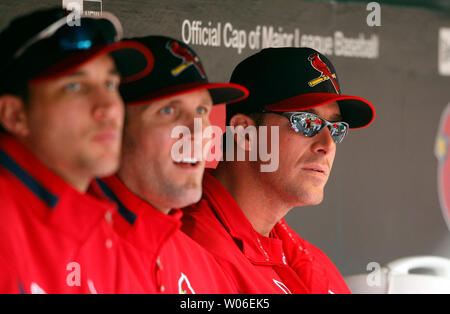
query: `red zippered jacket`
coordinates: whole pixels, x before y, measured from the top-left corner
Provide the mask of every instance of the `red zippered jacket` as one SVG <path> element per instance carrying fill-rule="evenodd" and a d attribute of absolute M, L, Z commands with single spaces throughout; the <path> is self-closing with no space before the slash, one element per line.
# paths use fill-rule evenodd
<path fill-rule="evenodd" d="M 116 175 L 99 181 L 104 193 L 118 204 L 121 215 L 126 218 L 127 223 L 116 224 L 117 233 L 124 239 L 136 247 L 142 254 L 142 265 L 151 265 L 147 272 L 151 279 L 157 292 L 176 294 L 183 294 L 206 293 L 210 294 L 225 293 L 229 294 L 239 292 L 232 277 L 226 274 L 216 261 L 214 257 L 180 230 L 182 213 L 180 210 L 172 210 L 169 215 L 160 212 L 128 189 Z"/>
<path fill-rule="evenodd" d="M 0 140 L 0 293 L 140 293 L 155 292 L 154 287 L 139 267 L 141 256 L 133 246 L 119 238 L 113 227 L 115 223 L 123 219 L 117 213 L 117 206 L 107 199 L 96 183 L 92 184 L 89 193 L 83 194 L 79 192 L 46 167 L 13 137 L 1 134 Z"/>
<path fill-rule="evenodd" d="M 234 276 L 241 293 L 351 293 L 341 275 L 334 265 L 323 252 L 298 236 L 286 223 L 283 219 L 276 224 L 269 237 L 263 236 L 256 232 L 236 202 L 223 185 L 206 171 L 203 182 L 203 196 L 200 202 L 185 209 L 183 219 L 183 231 L 213 254 L 224 268 Z"/>

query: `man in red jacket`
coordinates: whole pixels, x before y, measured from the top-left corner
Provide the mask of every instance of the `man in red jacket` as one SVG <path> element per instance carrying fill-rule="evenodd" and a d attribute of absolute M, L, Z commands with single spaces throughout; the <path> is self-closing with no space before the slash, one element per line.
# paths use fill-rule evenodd
<path fill-rule="evenodd" d="M 118 233 L 130 243 L 138 247 L 143 253 L 143 261 L 149 263 L 150 276 L 158 293 L 239 293 L 234 280 L 219 266 L 214 257 L 180 230 L 182 213 L 178 208 L 197 202 L 202 194 L 201 186 L 205 163 L 202 152 L 202 148 L 206 141 L 202 135 L 203 128 L 209 126 L 209 115 L 213 105 L 244 99 L 248 93 L 246 89 L 236 84 L 213 84 L 208 82 L 202 65 L 196 54 L 186 45 L 171 38 L 160 36 L 149 36 L 131 39 L 150 48 L 154 57 L 154 68 L 148 76 L 131 83 L 123 84 L 120 90 L 126 104 L 126 113 L 121 167 L 116 175 L 100 181 L 100 185 L 107 195 L 119 205 L 119 210 L 129 224 L 116 225 Z M 176 149 L 178 141 L 183 141 L 182 149 Z M 200 151 L 194 147 L 200 144 Z"/>
<path fill-rule="evenodd" d="M 230 81 L 248 87 L 250 94 L 248 98 L 237 103 L 227 106 L 228 135 L 226 139 L 225 157 L 216 170 L 206 174 L 203 183 L 204 193 L 201 202 L 184 210 L 183 230 L 190 236 L 216 256 L 224 268 L 234 275 L 242 293 L 350 293 L 349 289 L 335 266 L 320 250 L 299 237 L 286 223 L 283 218 L 294 206 L 316 205 L 322 201 L 324 187 L 329 177 L 336 152 L 336 144 L 341 142 L 350 128 L 360 128 L 371 124 L 375 114 L 372 105 L 362 98 L 342 95 L 334 67 L 328 59 L 313 49 L 305 48 L 269 48 L 249 57 L 235 68 Z M 259 151 L 258 157 L 253 162 L 250 156 Z M 238 159 L 240 154 L 245 156 L 245 160 Z"/>
<path fill-rule="evenodd" d="M 151 68 L 148 49 L 135 43 L 119 42 L 122 28 L 116 17 L 107 13 L 97 18 L 81 16 L 79 26 L 69 26 L 67 13 L 58 7 L 34 12 L 16 19 L 0 34 L 1 51 L 0 84 L 0 158 L 0 293 L 105 293 L 150 291 L 150 286 L 142 284 L 134 269 L 133 258 L 125 256 L 126 252 L 136 253 L 116 235 L 112 226 L 116 205 L 108 200 L 96 184 L 89 187 L 93 177 L 109 175 L 117 170 L 119 164 L 124 108 L 118 89 L 121 76 L 145 75 Z M 126 62 L 132 56 L 134 63 Z"/>

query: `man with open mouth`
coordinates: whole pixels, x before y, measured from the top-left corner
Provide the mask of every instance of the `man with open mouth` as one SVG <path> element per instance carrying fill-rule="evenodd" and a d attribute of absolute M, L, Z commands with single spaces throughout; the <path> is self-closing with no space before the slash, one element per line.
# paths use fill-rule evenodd
<path fill-rule="evenodd" d="M 209 115 L 213 105 L 244 99 L 248 94 L 247 90 L 238 84 L 228 83 L 209 83 L 202 65 L 197 55 L 186 45 L 174 39 L 162 36 L 150 36 L 131 39 L 150 48 L 154 58 L 154 68 L 148 76 L 134 82 L 122 85 L 121 90 L 126 106 L 122 159 L 122 165 L 116 175 L 101 181 L 102 188 L 114 200 L 118 203 L 122 213 L 127 222 L 118 227 L 118 232 L 132 244 L 142 249 L 144 261 L 151 262 L 148 274 L 154 280 L 155 292 L 164 293 L 238 293 L 233 279 L 223 271 L 212 255 L 183 233 L 180 229 L 182 212 L 178 209 L 198 201 L 202 194 L 202 180 L 205 164 L 201 151 L 194 149 L 196 138 L 201 140 L 200 146 L 206 142 L 202 138 L 202 130 L 195 129 L 195 119 L 200 120 L 205 128 L 209 125 Z M 172 147 L 182 138 L 190 149 L 176 153 Z M 173 132 L 181 127 L 188 129 L 187 133 Z"/>

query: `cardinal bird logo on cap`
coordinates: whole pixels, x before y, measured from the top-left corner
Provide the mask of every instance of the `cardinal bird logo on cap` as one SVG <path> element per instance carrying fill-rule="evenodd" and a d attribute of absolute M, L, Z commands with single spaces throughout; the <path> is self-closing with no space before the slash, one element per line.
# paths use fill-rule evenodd
<path fill-rule="evenodd" d="M 437 158 L 439 163 L 438 168 L 438 184 L 440 203 L 449 228 L 450 228 L 450 158 L 449 154 L 450 124 L 450 104 L 448 104 L 442 115 L 439 129 L 436 141 L 435 154 Z"/>
<path fill-rule="evenodd" d="M 336 79 L 336 75 L 330 71 L 329 67 L 321 60 L 319 54 L 315 53 L 308 57 L 308 58 L 313 68 L 320 72 L 321 73 L 320 77 L 316 78 L 317 79 L 312 80 L 308 83 L 310 87 L 313 87 L 320 83 L 325 82 L 323 81 L 331 80 L 332 83 L 335 89 L 338 94 L 340 93 L 338 84 L 337 83 Z"/>
<path fill-rule="evenodd" d="M 182 272 L 178 282 L 179 290 L 179 294 L 195 294 L 195 292 L 192 287 L 186 275 L 184 274 Z"/>
<path fill-rule="evenodd" d="M 201 64 L 199 58 L 195 54 L 179 44 L 178 42 L 174 41 L 169 41 L 166 46 L 169 51 L 176 57 L 182 59 L 182 63 L 171 71 L 172 76 L 177 76 L 185 70 L 191 66 L 195 67 L 201 76 L 202 78 L 206 78 L 206 75 L 202 65 Z"/>

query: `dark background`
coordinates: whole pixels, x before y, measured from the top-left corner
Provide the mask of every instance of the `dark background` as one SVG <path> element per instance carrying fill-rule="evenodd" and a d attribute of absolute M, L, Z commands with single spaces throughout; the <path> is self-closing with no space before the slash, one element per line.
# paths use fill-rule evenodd
<path fill-rule="evenodd" d="M 202 21 L 203 25 L 229 22 L 236 28 L 251 31 L 258 25 L 271 25 L 292 33 L 296 27 L 303 33 L 331 37 L 337 29 L 350 37 L 358 37 L 361 32 L 368 39 L 373 33 L 379 37 L 379 57 L 374 59 L 346 57 L 329 55 L 337 70 L 344 93 L 352 94 L 372 100 L 377 112 L 376 121 L 367 129 L 356 130 L 339 146 L 331 178 L 327 186 L 324 202 L 318 206 L 293 209 L 287 216 L 288 223 L 303 237 L 320 248 L 333 260 L 344 275 L 366 272 L 366 266 L 370 261 L 384 264 L 397 258 L 414 255 L 436 255 L 450 257 L 450 236 L 439 204 L 437 188 L 437 161 L 433 153 L 438 124 L 442 111 L 450 100 L 450 77 L 438 73 L 438 34 L 441 27 L 450 28 L 449 1 L 412 1 L 410 7 L 395 5 L 406 1 L 381 1 L 381 27 L 369 27 L 366 22 L 367 12 L 365 1 L 237 0 L 103 0 L 101 9 L 115 13 L 122 22 L 127 36 L 161 34 L 182 39 L 181 26 L 185 19 Z M 227 81 L 234 66 L 244 58 L 256 52 L 247 48 L 240 54 L 232 48 L 191 45 L 201 57 L 211 81 Z M 62 5 L 62 1 L 49 0 L 36 2 L 31 0 L 11 1 L 0 0 L 0 30 L 14 17 L 40 7 Z M 85 7 L 91 10 L 100 9 L 100 3 L 90 3 Z"/>

